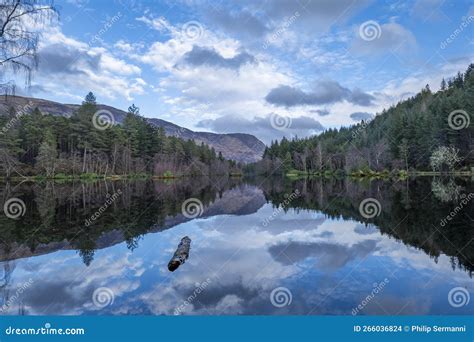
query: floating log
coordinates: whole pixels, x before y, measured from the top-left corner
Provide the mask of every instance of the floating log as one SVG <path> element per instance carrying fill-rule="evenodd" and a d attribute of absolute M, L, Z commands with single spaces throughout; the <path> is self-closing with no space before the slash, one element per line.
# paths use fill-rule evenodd
<path fill-rule="evenodd" d="M 191 240 L 188 236 L 184 236 L 181 240 L 176 251 L 175 252 L 172 258 L 169 262 L 168 265 L 168 269 L 172 272 L 176 270 L 180 265 L 185 263 L 186 259 L 188 259 L 189 255 Z"/>

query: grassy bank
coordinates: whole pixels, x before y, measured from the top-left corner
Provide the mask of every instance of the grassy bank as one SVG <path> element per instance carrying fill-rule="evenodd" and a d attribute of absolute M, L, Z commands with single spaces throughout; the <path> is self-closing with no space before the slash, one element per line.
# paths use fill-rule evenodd
<path fill-rule="evenodd" d="M 390 171 L 386 170 L 382 171 L 364 170 L 359 170 L 347 173 L 343 170 L 335 170 L 320 172 L 306 172 L 298 170 L 291 170 L 286 173 L 286 176 L 291 178 L 306 177 L 340 177 L 363 178 L 391 179 L 389 178 L 405 179 L 409 177 L 430 176 L 428 177 L 440 176 L 473 177 L 474 177 L 474 173 L 472 171 L 462 170 L 447 172 L 425 171 L 420 171 L 416 170 L 412 171 L 400 170 L 394 170 Z"/>
<path fill-rule="evenodd" d="M 17 176 L 13 177 L 0 177 L 0 182 L 14 181 L 15 182 L 23 182 L 25 181 L 30 182 L 53 181 L 59 182 L 78 181 L 86 181 L 109 180 L 115 181 L 122 180 L 145 180 L 149 179 L 158 180 L 168 180 L 192 177 L 197 176 L 190 174 L 174 174 L 170 172 L 166 172 L 161 175 L 155 175 L 144 173 L 121 175 L 103 175 L 92 173 L 88 173 L 76 175 L 57 174 L 49 177 L 44 175 L 27 176 L 21 177 Z M 238 173 L 231 173 L 227 174 L 220 174 L 216 176 L 242 177 L 244 175 Z"/>

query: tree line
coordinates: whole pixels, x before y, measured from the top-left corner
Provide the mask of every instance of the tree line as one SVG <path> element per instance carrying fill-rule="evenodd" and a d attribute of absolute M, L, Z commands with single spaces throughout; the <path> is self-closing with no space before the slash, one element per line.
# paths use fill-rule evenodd
<path fill-rule="evenodd" d="M 89 177 L 119 175 L 137 175 L 144 174 L 165 177 L 173 177 L 185 175 L 199 175 L 239 173 L 239 168 L 235 161 L 225 159 L 222 155 L 203 143 L 199 144 L 192 140 L 185 140 L 172 136 L 166 136 L 164 128 L 154 126 L 139 114 L 139 108 L 134 105 L 130 106 L 127 114 L 121 124 L 111 124 L 100 117 L 94 94 L 89 93 L 79 108 L 70 118 L 41 113 L 38 108 L 34 108 L 30 114 L 26 115 L 14 108 L 0 116 L 0 127 L 4 127 L 0 133 L 0 169 L 1 175 L 8 178 L 16 176 L 42 176 L 50 178 L 70 176 Z"/>
<path fill-rule="evenodd" d="M 338 129 L 330 129 L 317 136 L 302 139 L 296 138 L 289 140 L 285 137 L 280 141 L 274 141 L 265 149 L 263 160 L 249 167 L 249 171 L 266 174 L 271 173 L 287 173 L 291 171 L 309 173 L 328 173 L 337 172 L 349 174 L 356 172 L 362 173 L 419 170 L 439 170 L 467 169 L 474 164 L 474 156 L 473 128 L 471 123 L 471 116 L 474 111 L 474 64 L 470 64 L 465 73 L 459 72 L 455 77 L 442 81 L 440 91 L 432 93 L 428 85 L 416 95 L 385 110 L 370 121 L 363 121 L 355 125 Z"/>

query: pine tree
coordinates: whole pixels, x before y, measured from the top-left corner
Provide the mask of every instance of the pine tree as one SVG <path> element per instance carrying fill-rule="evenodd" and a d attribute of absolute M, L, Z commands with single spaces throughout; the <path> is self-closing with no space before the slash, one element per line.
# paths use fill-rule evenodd
<path fill-rule="evenodd" d="M 96 105 L 96 99 L 95 95 L 91 92 L 89 92 L 86 96 L 84 102 L 83 100 L 83 104 L 87 104 Z"/>

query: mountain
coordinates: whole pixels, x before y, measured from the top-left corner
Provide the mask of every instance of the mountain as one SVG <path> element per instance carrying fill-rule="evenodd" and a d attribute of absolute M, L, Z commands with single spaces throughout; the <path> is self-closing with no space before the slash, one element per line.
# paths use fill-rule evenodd
<path fill-rule="evenodd" d="M 220 134 L 208 132 L 196 132 L 161 119 L 153 118 L 146 118 L 148 122 L 157 127 L 163 127 L 167 135 L 174 136 L 187 140 L 192 139 L 197 143 L 203 143 L 213 147 L 217 152 L 221 152 L 225 158 L 248 163 L 257 161 L 261 159 L 265 148 L 265 144 L 253 135 L 241 133 L 224 134 Z M 28 113 L 37 108 L 44 114 L 69 117 L 78 109 L 79 105 L 73 104 L 64 104 L 42 99 L 14 96 L 0 97 L 0 115 L 8 112 L 9 108 L 13 107 L 18 111 L 23 109 Z M 116 123 L 121 124 L 126 116 L 127 112 L 107 105 L 99 104 L 97 106 L 99 110 L 107 110 L 112 114 Z"/>

